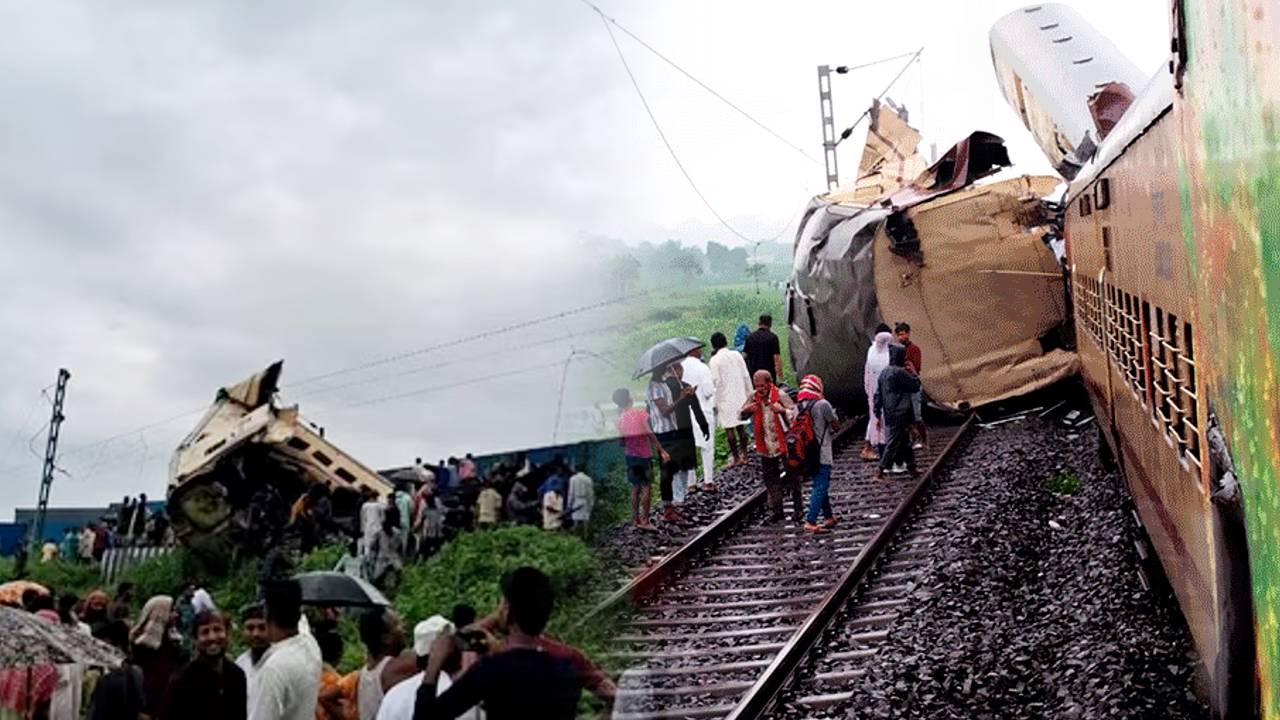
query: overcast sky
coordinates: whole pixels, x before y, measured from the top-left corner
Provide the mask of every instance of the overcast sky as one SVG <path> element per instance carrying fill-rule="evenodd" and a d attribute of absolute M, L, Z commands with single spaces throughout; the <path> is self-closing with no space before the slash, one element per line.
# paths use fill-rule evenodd
<path fill-rule="evenodd" d="M 162 497 L 169 453 L 199 417 L 192 413 L 103 444 L 100 440 L 205 407 L 217 389 L 284 357 L 286 393 L 342 447 L 373 466 L 549 442 L 568 345 L 607 352 L 608 334 L 581 335 L 616 320 L 616 305 L 290 388 L 289 383 L 603 300 L 612 290 L 590 273 L 591 238 L 739 243 L 694 195 L 662 147 L 597 16 L 577 0 L 506 2 L 110 3 L 0 0 L 0 279 L 7 291 L 0 309 L 0 484 L 0 520 L 36 500 L 48 407 L 39 394 L 63 365 L 72 371 L 63 436 L 65 469 L 52 490 L 54 505 L 96 504 L 140 491 Z M 985 36 L 990 24 L 1018 1 L 790 2 L 601 1 L 603 10 L 809 154 L 821 159 L 815 65 L 853 64 L 925 47 L 924 60 L 891 92 L 940 151 L 976 128 L 1005 136 L 1015 162 L 1036 173 L 1049 167 L 997 92 Z M 756 128 L 620 33 L 619 42 L 670 141 L 712 205 L 749 238 L 776 237 L 823 182 L 822 167 Z M 1072 2 L 1145 71 L 1160 65 L 1166 45 L 1165 0 Z M 836 79 L 837 125 L 850 123 L 900 67 L 895 63 Z M 596 358 L 579 357 L 570 366 L 570 386 L 585 373 L 616 372 Z M 841 154 L 846 173 L 856 167 L 861 131 Z"/>

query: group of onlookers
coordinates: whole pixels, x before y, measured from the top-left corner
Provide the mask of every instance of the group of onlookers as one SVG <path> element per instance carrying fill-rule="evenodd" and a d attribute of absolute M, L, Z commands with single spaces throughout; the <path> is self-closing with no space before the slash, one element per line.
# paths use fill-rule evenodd
<path fill-rule="evenodd" d="M 474 463 L 467 456 L 454 486 L 445 491 L 439 486 L 438 476 L 416 460 L 414 481 L 400 481 L 392 494 L 382 497 L 368 490 L 359 511 L 359 536 L 340 565 L 340 569 L 363 577 L 384 588 L 395 588 L 405 560 L 433 555 L 451 532 L 491 529 L 504 523 L 536 525 L 548 530 L 571 529 L 586 534 L 596 498 L 593 478 L 560 458 L 540 467 L 525 460 L 518 468 L 500 464 L 489 469 L 482 481 L 476 476 Z"/>
<path fill-rule="evenodd" d="M 62 623 L 116 647 L 125 657 L 123 664 L 99 676 L 76 668 L 74 692 L 61 692 L 73 676 L 51 666 L 29 673 L 24 669 L 0 670 L 0 684 L 23 679 L 32 685 L 21 699 L 26 707 L 7 708 L 0 698 L 0 714 L 13 709 L 33 718 L 83 717 L 94 720 L 424 720 L 435 718 L 573 718 L 583 689 L 611 704 L 615 688 L 606 675 L 579 651 L 544 635 L 555 602 L 549 578 L 534 568 L 524 566 L 502 577 L 496 612 L 480 620 L 469 606 L 456 606 L 449 620 L 438 614 L 414 625 L 411 647 L 401 617 L 388 607 L 359 611 L 359 634 L 367 655 L 360 667 L 345 674 L 338 671 L 344 649 L 335 608 L 304 617 L 301 588 L 292 580 L 265 585 L 261 601 L 239 611 L 240 631 L 244 651 L 234 659 L 228 654 L 234 627 L 206 590 L 190 584 L 177 594 L 150 597 L 134 619 L 129 586 L 122 586 L 114 601 L 98 590 L 81 600 L 65 596 L 51 609 L 48 595 L 33 590 L 23 597 L 24 608 L 45 622 Z"/>
<path fill-rule="evenodd" d="M 745 463 L 751 447 L 758 457 L 768 497 L 769 522 L 782 519 L 784 499 L 792 500 L 795 519 L 809 532 L 822 532 L 835 524 L 828 496 L 833 455 L 832 442 L 839 421 L 833 407 L 824 397 L 822 379 L 814 374 L 802 378 L 795 398 L 778 384 L 782 369 L 780 341 L 772 331 L 772 317 L 763 314 L 754 333 L 739 327 L 734 348 L 719 331 L 711 336 L 712 357 L 703 365 L 701 347 L 652 371 L 643 407 L 635 406 L 630 391 L 622 387 L 613 395 L 620 412 L 616 427 L 625 449 L 627 474 L 632 486 L 632 526 L 649 530 L 651 467 L 657 458 L 663 521 L 679 524 L 686 522 L 680 508 L 688 492 L 700 488 L 696 481 L 696 447 L 704 447 L 702 490 L 713 490 L 714 427 L 724 428 L 731 458 L 725 468 Z M 915 472 L 914 451 L 926 443 L 919 375 L 922 364 L 922 350 L 910 340 L 910 326 L 900 322 L 893 331 L 883 323 L 877 330 L 867 354 L 864 376 L 869 418 L 861 458 L 880 463 L 876 478 L 885 481 L 887 472 Z M 796 459 L 804 453 L 795 448 L 799 434 L 807 438 L 812 458 Z M 807 478 L 812 484 L 807 510 L 802 499 L 801 481 Z"/>

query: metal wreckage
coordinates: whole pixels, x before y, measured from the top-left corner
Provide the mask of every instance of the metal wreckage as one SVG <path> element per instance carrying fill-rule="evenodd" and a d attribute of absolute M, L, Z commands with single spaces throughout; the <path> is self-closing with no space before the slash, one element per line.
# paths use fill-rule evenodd
<path fill-rule="evenodd" d="M 1002 139 L 990 133 L 975 131 L 930 166 L 919 153 L 920 134 L 908 124 L 904 113 L 890 102 L 873 104 L 857 182 L 812 199 L 797 230 L 792 274 L 786 296 L 791 361 L 798 375 L 812 373 L 823 377 L 828 398 L 849 408 L 864 402 L 863 368 L 869 343 L 879 323 L 907 322 L 926 359 L 921 379 L 933 403 L 952 409 L 967 409 L 1033 391 L 1075 374 L 1078 360 L 1071 347 L 1070 312 L 1061 262 L 1061 206 L 1049 198 L 1061 182 L 1058 177 L 996 174 L 1011 164 Z"/>
<path fill-rule="evenodd" d="M 291 505 L 317 482 L 329 489 L 327 523 L 334 534 L 351 533 L 366 490 L 380 497 L 391 493 L 393 484 L 328 441 L 301 419 L 297 406 L 282 407 L 276 403 L 277 386 L 283 365 L 281 360 L 238 384 L 219 389 L 212 407 L 174 452 L 170 468 L 168 506 L 176 537 L 189 543 L 203 536 L 217 536 L 237 547 L 263 551 L 283 537 Z"/>

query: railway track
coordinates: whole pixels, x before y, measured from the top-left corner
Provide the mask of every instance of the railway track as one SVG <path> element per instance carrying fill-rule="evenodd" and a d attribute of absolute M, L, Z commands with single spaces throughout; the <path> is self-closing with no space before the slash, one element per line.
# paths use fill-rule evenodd
<path fill-rule="evenodd" d="M 857 616 L 843 617 L 841 627 L 865 628 L 869 643 L 907 600 L 895 594 L 895 581 L 911 573 L 911 547 L 928 541 L 929 534 L 911 525 L 896 545 L 894 539 L 928 491 L 932 475 L 970 425 L 931 427 L 932 449 L 917 457 L 923 473 L 917 482 L 900 477 L 886 484 L 873 481 L 874 464 L 862 462 L 846 436 L 838 439 L 830 498 L 839 524 L 831 532 L 809 535 L 793 520 L 764 525 L 764 492 L 754 493 L 675 552 L 607 599 L 597 611 L 604 611 L 634 601 L 636 612 L 615 640 L 612 663 L 623 669 L 614 716 L 617 720 L 660 720 L 678 718 L 759 718 L 772 708 L 857 589 L 869 580 L 883 587 L 866 596 Z M 822 682 L 793 699 L 802 707 L 831 708 L 846 698 L 834 697 L 841 681 L 856 678 L 857 668 L 833 667 L 814 676 Z M 853 661 L 870 647 L 851 647 L 847 659 Z M 889 547 L 904 554 L 886 562 L 883 555 Z"/>

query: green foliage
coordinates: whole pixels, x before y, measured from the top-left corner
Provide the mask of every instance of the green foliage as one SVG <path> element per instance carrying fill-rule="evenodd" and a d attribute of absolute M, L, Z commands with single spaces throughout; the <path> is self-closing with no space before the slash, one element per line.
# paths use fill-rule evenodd
<path fill-rule="evenodd" d="M 133 583 L 135 587 L 134 596 L 135 602 L 140 603 L 155 595 L 172 595 L 184 581 L 187 562 L 187 550 L 177 547 L 173 552 L 137 564 L 128 568 L 120 577 L 120 581 Z"/>
<path fill-rule="evenodd" d="M 327 571 L 333 570 L 346 551 L 345 546 L 339 543 L 335 543 L 316 548 L 302 557 L 298 564 L 298 572 Z"/>
<path fill-rule="evenodd" d="M 495 530 L 462 534 L 446 545 L 441 552 L 424 562 L 406 566 L 396 605 L 408 627 L 437 613 L 448 617 L 457 603 L 469 604 L 482 616 L 494 611 L 499 596 L 498 581 L 504 573 L 524 565 L 537 567 L 549 576 L 555 593 L 556 603 L 547 631 L 552 636 L 574 645 L 599 662 L 614 626 L 606 622 L 579 623 L 608 588 L 612 578 L 606 574 L 600 561 L 583 541 L 572 534 L 548 532 L 529 526 L 507 526 Z M 581 713 L 589 714 L 595 707 L 585 700 Z"/>
<path fill-rule="evenodd" d="M 1079 488 L 1081 482 L 1079 477 L 1074 471 L 1064 470 L 1056 473 L 1045 480 L 1044 485 L 1047 489 L 1056 494 L 1063 495 L 1070 495 L 1076 492 Z"/>
<path fill-rule="evenodd" d="M 565 611 L 576 607 L 575 603 L 601 571 L 597 560 L 581 540 L 567 533 L 546 532 L 532 526 L 508 526 L 489 531 L 462 534 L 446 545 L 441 552 L 424 562 L 407 566 L 396 605 L 405 617 L 416 622 L 435 614 L 449 615 L 454 605 L 460 603 L 470 604 L 482 615 L 493 611 L 498 597 L 498 580 L 503 574 L 520 566 L 529 565 L 539 568 L 550 577 L 558 602 L 552 625 L 565 620 Z"/>
<path fill-rule="evenodd" d="M 96 564 L 57 559 L 47 563 L 29 560 L 27 566 L 27 579 L 45 586 L 58 594 L 75 593 L 81 596 L 99 586 L 99 569 Z"/>
<path fill-rule="evenodd" d="M 6 582 L 13 579 L 15 574 L 15 563 L 12 557 L 4 556 L 0 556 L 0 583 Z"/>

